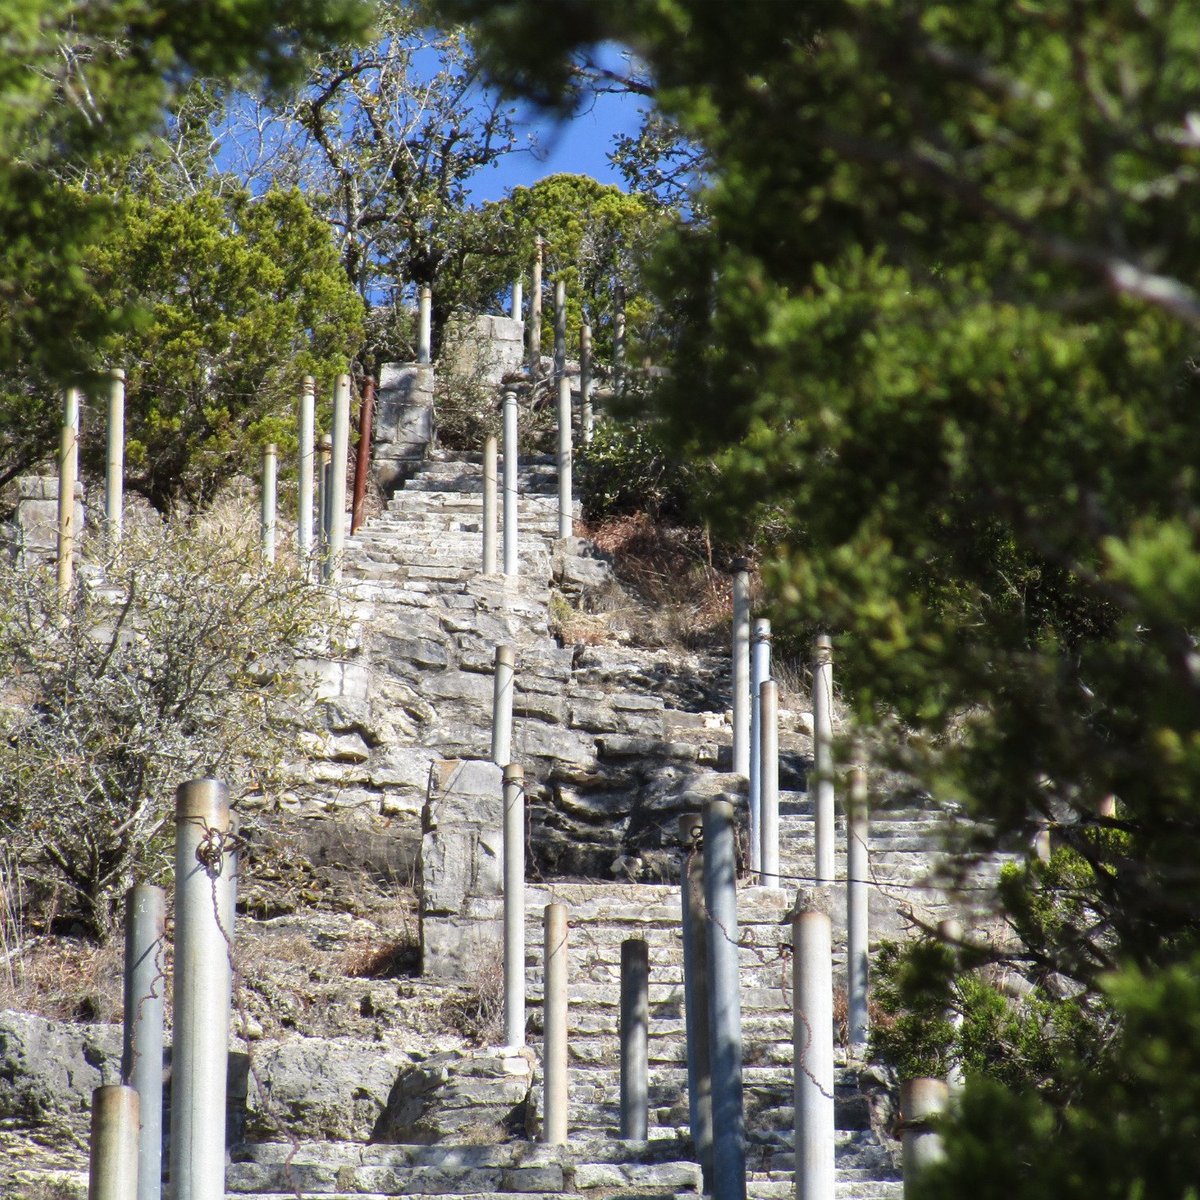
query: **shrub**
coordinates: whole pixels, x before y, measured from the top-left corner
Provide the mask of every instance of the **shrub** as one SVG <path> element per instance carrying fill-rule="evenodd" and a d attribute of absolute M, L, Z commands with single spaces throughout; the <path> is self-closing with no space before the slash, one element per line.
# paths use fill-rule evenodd
<path fill-rule="evenodd" d="M 316 601 L 316 590 L 294 567 L 263 565 L 251 526 L 211 514 L 201 521 L 150 522 L 128 532 L 119 558 L 88 572 L 66 608 L 60 607 L 49 572 L 0 565 L 0 754 L 0 822 L 8 831 L 8 849 L 32 908 L 81 923 L 85 932 L 105 939 L 113 927 L 117 901 L 135 879 L 152 879 L 167 869 L 174 788 L 189 777 L 216 776 L 228 781 L 233 797 L 267 786 L 284 747 L 293 739 L 295 678 L 290 671 L 296 651 L 320 634 L 330 615 Z"/>
<path fill-rule="evenodd" d="M 697 495 L 705 485 L 701 472 L 694 466 L 685 464 L 677 448 L 666 442 L 655 427 L 643 422 L 597 421 L 592 442 L 580 450 L 577 461 L 585 517 L 590 520 L 619 515 L 643 512 L 657 520 L 690 521 L 696 509 Z"/>

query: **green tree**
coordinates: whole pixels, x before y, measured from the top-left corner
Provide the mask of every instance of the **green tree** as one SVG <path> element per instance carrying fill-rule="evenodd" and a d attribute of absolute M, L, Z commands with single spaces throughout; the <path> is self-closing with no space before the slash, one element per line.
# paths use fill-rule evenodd
<path fill-rule="evenodd" d="M 143 309 L 141 322 L 105 345 L 110 360 L 127 368 L 128 482 L 161 508 L 202 501 L 234 472 L 253 469 L 260 445 L 273 440 L 284 450 L 294 444 L 294 409 L 303 375 L 317 376 L 328 399 L 335 374 L 346 370 L 362 336 L 362 303 L 341 268 L 329 229 L 298 192 L 271 192 L 257 199 L 242 191 L 206 189 L 172 201 L 145 194 L 130 197 L 120 205 L 120 235 L 95 256 L 95 277 L 104 292 Z M 94 468 L 100 466 L 104 448 L 94 438 L 87 444 Z"/>
<path fill-rule="evenodd" d="M 0 475 L 10 477 L 44 451 L 54 422 L 42 397 L 52 384 L 79 379 L 96 369 L 95 348 L 123 314 L 106 296 L 97 293 L 84 268 L 90 250 L 110 237 L 114 218 L 110 198 L 102 190 L 73 186 L 105 157 L 137 149 L 161 128 L 165 112 L 182 85 L 198 74 L 277 87 L 296 77 L 311 51 L 336 37 L 353 37 L 362 29 L 368 8 L 362 0 L 244 0 L 201 6 L 179 0 L 132 0 L 119 4 L 77 4 L 59 0 L 13 0 L 0 15 L 0 38 L 5 50 L 0 70 L 0 225 L 5 232 L 0 251 Z"/>
<path fill-rule="evenodd" d="M 574 50 L 622 39 L 645 58 L 665 112 L 709 154 L 706 224 L 683 231 L 659 265 L 658 288 L 675 314 L 673 378 L 659 400 L 681 443 L 722 465 L 711 516 L 745 533 L 767 505 L 787 520 L 764 548 L 764 569 L 782 616 L 802 625 L 820 619 L 837 634 L 850 692 L 863 720 L 900 717 L 913 732 L 900 762 L 937 797 L 954 798 L 1022 837 L 1047 820 L 1081 860 L 1079 870 L 1023 873 L 1006 897 L 1028 944 L 1018 957 L 1038 985 L 1057 974 L 1101 998 L 1111 964 L 1136 964 L 1151 1012 L 1178 980 L 1192 980 L 1200 914 L 1194 898 L 1200 827 L 1200 699 L 1194 642 L 1200 625 L 1200 491 L 1195 355 L 1200 228 L 1191 193 L 1200 158 L 1194 102 L 1200 82 L 1200 7 L 1190 2 L 1095 7 L 1061 0 L 1030 6 L 834 0 L 794 8 L 632 0 L 602 7 L 450 0 L 454 13 L 473 12 L 500 79 L 549 103 L 574 103 Z M 1101 1194 L 1130 1195 L 1149 1185 L 1143 1156 L 1088 1158 L 1047 1150 L 1060 1127 L 1044 1115 L 1023 1125 L 1023 1178 L 1059 1178 L 1069 1168 Z M 1136 1120 L 1134 1094 L 1118 1087 L 1130 1047 L 1122 1042 L 1079 1108 L 1079 1122 Z M 1009 1140 L 1002 1120 L 987 1127 L 988 1151 L 956 1160 L 960 1195 Z M 1161 1107 L 1174 1139 L 1191 1138 L 1187 1108 Z M 1099 815 L 1109 795 L 1120 799 L 1116 817 Z"/>
<path fill-rule="evenodd" d="M 214 130 L 235 153 L 229 165 L 246 186 L 299 187 L 332 227 L 346 273 L 370 307 L 368 359 L 412 355 L 414 336 L 405 307 L 413 305 L 420 284 L 434 286 L 436 338 L 452 306 L 442 279 L 462 254 L 473 226 L 463 220 L 471 182 L 515 147 L 510 105 L 483 85 L 471 45 L 459 27 L 435 27 L 423 0 L 387 0 L 375 6 L 375 22 L 369 46 L 339 46 L 319 56 L 300 85 L 276 100 L 260 104 L 241 100 L 228 106 Z"/>
<path fill-rule="evenodd" d="M 568 343 L 576 345 L 581 322 L 590 322 L 597 354 L 611 354 L 613 320 L 618 307 L 626 305 L 630 336 L 651 329 L 655 310 L 639 285 L 644 263 L 655 240 L 669 226 L 669 218 L 646 197 L 628 193 L 584 175 L 563 173 L 545 177 L 529 187 L 515 187 L 503 200 L 484 205 L 477 216 L 477 240 L 489 253 L 467 263 L 475 297 L 492 299 L 504 293 L 514 277 L 527 276 L 539 234 L 543 240 L 543 275 L 551 299 L 555 280 L 562 278 L 568 289 Z M 553 323 L 543 321 L 543 348 L 553 345 Z"/>

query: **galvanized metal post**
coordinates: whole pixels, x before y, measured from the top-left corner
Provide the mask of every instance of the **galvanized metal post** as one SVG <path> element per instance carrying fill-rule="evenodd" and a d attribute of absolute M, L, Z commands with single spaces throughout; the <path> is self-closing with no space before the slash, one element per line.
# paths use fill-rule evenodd
<path fill-rule="evenodd" d="M 732 708 L 733 734 L 732 771 L 748 778 L 750 763 L 750 634 L 751 630 L 749 562 L 741 557 L 733 562 L 732 597 L 733 605 L 732 628 Z"/>
<path fill-rule="evenodd" d="M 311 376 L 306 376 L 303 381 L 299 404 L 298 431 L 299 447 L 297 517 L 297 549 L 301 565 L 306 563 L 313 549 L 314 449 L 315 405 L 315 379 Z"/>
<path fill-rule="evenodd" d="M 558 378 L 557 418 L 558 428 L 557 463 L 559 491 L 559 508 L 558 537 L 567 539 L 573 535 L 573 503 L 572 462 L 573 458 L 572 437 L 572 412 L 570 383 L 564 371 Z"/>
<path fill-rule="evenodd" d="M 715 1200 L 745 1200 L 746 1190 L 739 961 L 736 886 L 736 865 L 733 805 L 721 799 L 709 799 L 704 805 L 704 876 L 707 917 L 710 1041 L 712 1080 L 713 1160 L 712 1194 Z"/>
<path fill-rule="evenodd" d="M 581 407 L 581 434 L 583 445 L 590 445 L 594 432 L 594 416 L 592 398 L 593 379 L 592 356 L 592 331 L 590 323 L 584 322 L 581 327 L 580 336 L 580 385 Z"/>
<path fill-rule="evenodd" d="M 864 767 L 855 767 L 850 774 L 847 811 L 847 949 L 846 954 L 849 1040 L 850 1053 L 857 1056 L 866 1055 L 869 1027 L 868 991 L 869 951 L 869 810 L 867 776 Z"/>
<path fill-rule="evenodd" d="M 182 784 L 177 790 L 176 821 L 174 1001 L 169 1171 L 171 1200 L 224 1200 L 226 1092 L 231 992 L 235 859 L 229 839 L 231 826 L 228 794 L 224 783 L 206 778 Z"/>
<path fill-rule="evenodd" d="M 262 459 L 261 504 L 260 534 L 262 555 L 265 562 L 275 563 L 277 474 L 277 449 L 275 443 L 269 443 L 263 446 Z"/>
<path fill-rule="evenodd" d="M 814 778 L 815 876 L 818 884 L 827 885 L 834 881 L 835 867 L 835 797 L 832 718 L 833 696 L 832 644 L 828 635 L 819 635 L 816 641 L 812 670 L 812 698 L 814 733 Z"/>
<path fill-rule="evenodd" d="M 512 645 L 496 645 L 494 657 L 493 712 L 491 753 L 493 762 L 503 768 L 512 761 L 511 746 L 512 742 L 515 663 L 515 651 Z"/>
<path fill-rule="evenodd" d="M 942 1160 L 944 1153 L 941 1137 L 937 1130 L 937 1119 L 947 1110 L 948 1090 L 946 1082 L 937 1078 L 919 1077 L 900 1082 L 900 1095 L 904 1197 L 908 1200 L 917 1196 L 919 1178 L 924 1170 Z"/>
<path fill-rule="evenodd" d="M 332 429 L 332 451 L 329 487 L 327 491 L 328 513 L 328 552 L 324 577 L 326 582 L 333 584 L 340 582 L 342 576 L 346 517 L 347 477 L 349 442 L 349 420 L 351 381 L 349 374 L 338 375 L 335 387 Z"/>
<path fill-rule="evenodd" d="M 561 278 L 555 280 L 554 303 L 554 341 L 553 368 L 556 379 L 562 379 L 566 370 L 566 282 Z"/>
<path fill-rule="evenodd" d="M 767 679 L 760 686 L 760 740 L 761 767 L 760 834 L 760 865 L 759 882 L 763 887 L 779 888 L 779 766 L 778 743 L 778 690 L 775 680 Z"/>
<path fill-rule="evenodd" d="M 482 568 L 485 575 L 496 574 L 497 564 L 498 447 L 496 435 L 489 435 L 485 439 L 483 457 L 482 538 Z"/>
<path fill-rule="evenodd" d="M 503 393 L 503 435 L 504 439 L 503 480 L 503 572 L 505 576 L 514 577 L 518 574 L 519 565 L 518 554 L 518 412 L 516 391 L 510 389 Z"/>
<path fill-rule="evenodd" d="M 137 1200 L 159 1200 L 161 1192 L 162 1148 L 164 1008 L 166 988 L 165 931 L 166 902 L 163 888 L 141 883 L 126 892 L 122 1079 L 134 1088 L 139 1098 L 140 1123 L 137 1134 L 138 1173 Z"/>
<path fill-rule="evenodd" d="M 93 1089 L 92 1098 L 88 1199 L 93 1200 L 129 1200 L 138 1195 L 138 1139 L 139 1097 L 134 1088 L 124 1085 L 106 1085 Z"/>
<path fill-rule="evenodd" d="M 350 531 L 353 536 L 364 521 L 365 497 L 370 467 L 376 387 L 376 380 L 368 375 L 364 378 L 360 411 L 359 436 L 355 467 Z"/>
<path fill-rule="evenodd" d="M 649 1135 L 648 1083 L 649 961 L 648 946 L 643 938 L 624 939 L 621 946 L 621 998 L 619 1031 L 621 1059 L 620 1094 L 620 1135 L 623 1140 L 645 1141 Z"/>
<path fill-rule="evenodd" d="M 685 1014 L 690 1128 L 695 1155 L 703 1171 L 706 1191 L 711 1192 L 712 1168 L 712 1107 L 707 934 L 705 913 L 703 851 L 703 820 L 700 813 L 694 812 L 679 817 L 679 835 L 684 854 L 681 882 Z"/>
<path fill-rule="evenodd" d="M 124 424 L 125 404 L 125 371 L 119 367 L 110 371 L 110 384 L 108 402 L 105 495 L 105 513 L 106 533 L 113 551 L 118 549 L 122 540 L 123 526 Z"/>
<path fill-rule="evenodd" d="M 418 364 L 429 364 L 432 360 L 431 356 L 432 340 L 432 299 L 431 286 L 427 283 L 421 285 L 419 291 L 418 314 L 417 360 Z"/>
<path fill-rule="evenodd" d="M 504 956 L 505 1038 L 507 1046 L 520 1047 L 525 1046 L 526 1006 L 525 969 L 525 812 L 524 772 L 521 766 L 509 762 L 503 769 L 503 809 Z"/>
<path fill-rule="evenodd" d="M 1051 858 L 1053 849 L 1051 828 L 1049 821 L 1042 820 L 1038 825 L 1034 833 L 1031 843 L 1031 852 L 1036 859 L 1043 863 L 1048 863 Z"/>
<path fill-rule="evenodd" d="M 567 1035 L 568 988 L 568 926 L 566 905 L 552 902 L 544 908 L 544 1035 L 543 1058 L 544 1091 L 543 1104 L 543 1141 L 548 1144 L 565 1144 L 568 1133 L 568 1058 Z"/>
<path fill-rule="evenodd" d="M 795 1168 L 796 1200 L 835 1200 L 834 1074 L 831 922 L 828 913 L 817 904 L 800 901 L 792 919 L 793 945 Z"/>
<path fill-rule="evenodd" d="M 317 460 L 318 475 L 317 508 L 317 550 L 321 574 L 324 578 L 329 549 L 330 507 L 330 489 L 332 465 L 332 438 L 326 433 L 320 439 Z"/>
<path fill-rule="evenodd" d="M 523 283 L 522 279 L 518 278 L 513 280 L 511 291 L 511 303 L 510 314 L 512 319 L 517 320 L 522 320 L 523 296 Z"/>
<path fill-rule="evenodd" d="M 60 604 L 65 605 L 72 591 L 75 543 L 77 538 L 75 501 L 75 489 L 78 478 L 78 451 L 80 408 L 80 395 L 77 388 L 67 388 L 64 395 L 59 464 L 57 551 L 57 592 Z"/>
<path fill-rule="evenodd" d="M 771 675 L 771 629 L 769 620 L 760 618 L 753 621 L 751 641 L 750 685 L 749 794 L 750 870 L 755 873 L 760 872 L 762 835 L 761 825 L 762 789 L 762 755 L 761 686 Z"/>
<path fill-rule="evenodd" d="M 964 941 L 964 931 L 960 920 L 949 918 L 939 922 L 937 932 L 939 940 L 955 952 L 956 956 Z M 948 1068 L 946 1081 L 949 1090 L 953 1095 L 961 1091 L 965 1081 L 960 1063 L 955 1059 Z M 964 1022 L 963 1013 L 953 1006 L 949 1006 L 944 1014 L 957 1038 Z"/>
<path fill-rule="evenodd" d="M 614 390 L 619 393 L 624 389 L 626 382 L 626 300 L 624 284 L 618 281 L 614 288 L 614 322 L 613 345 L 613 382 Z"/>
<path fill-rule="evenodd" d="M 540 233 L 535 240 L 535 254 L 532 266 L 529 314 L 527 325 L 528 343 L 527 349 L 529 373 L 531 377 L 536 375 L 540 366 L 541 348 L 541 336 L 542 284 L 544 243 Z"/>

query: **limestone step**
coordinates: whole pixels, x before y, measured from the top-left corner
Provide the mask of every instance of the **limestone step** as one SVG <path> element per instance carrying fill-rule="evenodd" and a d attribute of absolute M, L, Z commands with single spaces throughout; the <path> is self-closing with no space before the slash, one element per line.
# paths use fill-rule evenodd
<path fill-rule="evenodd" d="M 552 564 L 559 553 L 555 462 L 550 456 L 520 458 L 521 576 L 508 580 L 480 577 L 482 509 L 480 456 L 434 456 L 351 544 L 346 569 L 357 595 L 385 622 L 404 686 L 419 686 L 438 714 L 422 738 L 444 753 L 487 754 L 492 644 L 506 639 L 518 644 L 517 743 L 557 806 L 609 779 L 616 793 L 729 764 L 731 736 L 727 713 L 728 662 L 702 655 L 681 656 L 637 645 L 587 646 L 538 657 L 526 648 L 549 643 L 547 611 Z M 341 1162 L 296 1154 L 292 1166 L 310 1169 L 313 1195 L 453 1194 L 508 1195 L 694 1195 L 699 1186 L 694 1164 L 680 1177 L 633 1176 L 619 1168 L 659 1165 L 687 1154 L 678 1130 L 686 1124 L 679 885 L 534 880 L 527 886 L 527 1021 L 536 1046 L 540 1026 L 541 912 L 551 899 L 569 905 L 571 1152 L 516 1142 L 497 1147 L 354 1147 Z M 738 895 L 738 923 L 751 1200 L 789 1200 L 793 1069 L 788 910 L 798 882 L 813 873 L 811 799 L 804 788 L 812 757 L 807 737 L 785 729 L 781 821 L 783 891 L 742 886 Z M 881 886 L 870 891 L 873 929 L 895 926 L 901 906 L 938 913 L 949 897 L 943 889 L 923 888 L 943 815 L 883 796 L 872 813 L 872 873 Z M 617 1040 L 620 942 L 630 936 L 645 936 L 650 946 L 652 1143 L 614 1159 L 618 1104 Z M 889 1159 L 870 1130 L 856 1075 L 838 1052 L 838 1198 L 872 1200 L 900 1195 Z M 239 1166 L 260 1170 L 258 1195 L 296 1195 L 278 1172 L 292 1148 L 284 1146 L 273 1161 L 259 1153 Z M 425 642 L 442 642 L 449 665 L 444 670 L 422 664 Z M 552 811 L 545 791 L 529 807 L 534 826 Z M 570 753 L 581 761 L 550 767 L 572 725 Z M 731 777 L 718 783 L 744 805 L 744 785 Z M 837 868 L 844 874 L 845 821 L 839 817 Z M 651 702 L 619 710 L 614 695 Z M 833 888 L 835 904 L 844 905 L 844 883 Z"/>
<path fill-rule="evenodd" d="M 226 1191 L 234 1195 L 297 1194 L 474 1195 L 535 1196 L 639 1191 L 659 1195 L 695 1194 L 701 1190 L 700 1167 L 683 1157 L 686 1147 L 679 1138 L 663 1138 L 643 1144 L 575 1137 L 567 1146 L 547 1146 L 523 1140 L 497 1145 L 365 1145 L 342 1143 L 297 1146 L 275 1143 L 239 1147 L 226 1171 Z"/>
<path fill-rule="evenodd" d="M 898 1180 L 846 1180 L 836 1179 L 835 1184 L 835 1197 L 839 1200 L 901 1200 L 904 1194 L 903 1183 Z M 795 1193 L 795 1183 L 789 1178 L 785 1180 L 768 1180 L 750 1179 L 747 1183 L 747 1200 L 793 1200 Z"/>

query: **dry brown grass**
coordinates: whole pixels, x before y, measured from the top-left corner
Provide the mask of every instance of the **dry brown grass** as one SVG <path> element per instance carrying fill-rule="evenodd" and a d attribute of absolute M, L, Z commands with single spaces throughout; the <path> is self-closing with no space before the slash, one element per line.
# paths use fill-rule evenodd
<path fill-rule="evenodd" d="M 47 937 L 28 940 L 16 953 L 10 952 L 0 976 L 0 1007 L 36 1013 L 50 1018 L 88 1022 L 117 1022 L 122 1016 L 123 949 L 118 938 L 100 946 L 80 939 Z"/>
<path fill-rule="evenodd" d="M 548 609 L 550 633 L 563 645 L 605 645 L 615 640 L 616 629 L 611 614 L 588 612 L 573 606 L 566 596 L 557 591 L 551 591 Z"/>
<path fill-rule="evenodd" d="M 397 938 L 363 939 L 352 943 L 343 953 L 340 966 L 343 973 L 349 977 L 369 979 L 391 979 L 411 976 L 420 974 L 420 947 L 418 938 L 406 933 Z"/>
<path fill-rule="evenodd" d="M 87 1193 L 86 1185 L 82 1180 L 51 1178 L 40 1178 L 13 1182 L 4 1193 L 8 1200 L 85 1200 Z"/>
<path fill-rule="evenodd" d="M 503 963 L 497 959 L 480 957 L 471 973 L 474 982 L 470 985 L 449 990 L 441 1007 L 441 1016 L 447 1030 L 460 1035 L 470 1043 L 482 1046 L 500 1041 L 504 1030 L 504 990 Z"/>
<path fill-rule="evenodd" d="M 732 613 L 729 577 L 714 564 L 712 544 L 703 529 L 662 524 L 643 513 L 607 518 L 584 532 L 602 552 L 611 557 L 616 574 L 624 584 L 634 590 L 651 610 L 652 633 L 660 641 L 693 650 L 725 642 Z"/>

